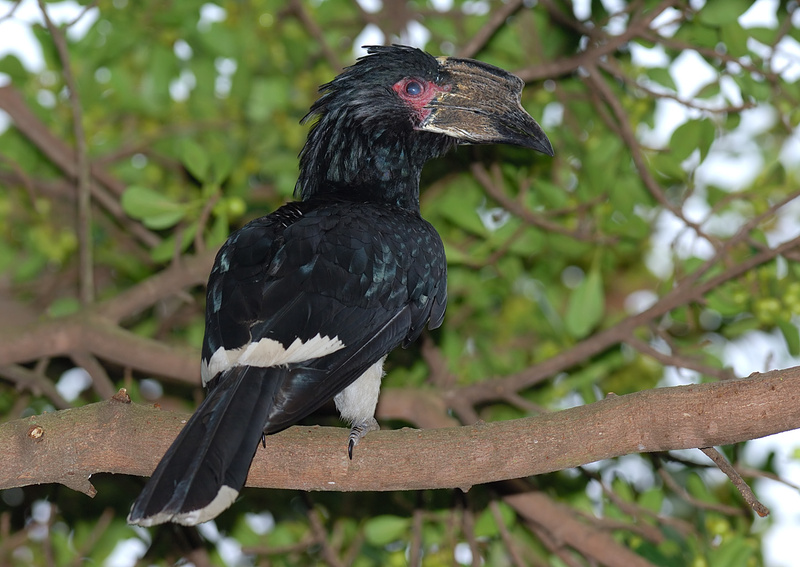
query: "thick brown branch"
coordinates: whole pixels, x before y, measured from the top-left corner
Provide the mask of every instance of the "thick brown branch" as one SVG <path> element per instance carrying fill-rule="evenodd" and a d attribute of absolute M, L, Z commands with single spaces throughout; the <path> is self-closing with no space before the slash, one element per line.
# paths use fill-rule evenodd
<path fill-rule="evenodd" d="M 179 263 L 172 266 L 111 299 L 76 315 L 42 322 L 20 328 L 17 324 L 0 328 L 0 366 L 26 362 L 46 356 L 74 356 L 76 352 L 92 355 L 139 371 L 199 385 L 199 352 L 191 349 L 174 347 L 138 336 L 117 326 L 118 322 L 138 313 L 162 299 L 179 293 L 187 287 L 205 282 L 216 251 L 208 251 L 202 254 L 183 257 Z"/>
<path fill-rule="evenodd" d="M 470 426 L 425 430 L 406 429 L 371 433 L 358 448 L 352 461 L 346 457 L 347 430 L 343 428 L 295 427 L 267 437 L 267 450 L 258 450 L 248 480 L 248 486 L 327 491 L 386 491 L 460 487 L 551 472 L 625 454 L 662 451 L 731 444 L 800 427 L 800 367 L 730 381 L 651 390 L 606 399 L 593 404 L 523 419 Z M 0 445 L 7 448 L 0 476 L 0 489 L 37 483 L 58 482 L 88 489 L 88 476 L 102 472 L 148 476 L 189 416 L 152 407 L 109 401 L 8 422 L 0 426 Z"/>
<path fill-rule="evenodd" d="M 0 365 L 29 361 L 45 356 L 60 356 L 83 352 L 91 353 L 99 358 L 146 373 L 175 379 L 193 384 L 199 384 L 199 355 L 194 349 L 174 346 L 139 336 L 117 326 L 106 319 L 90 314 L 80 314 L 45 322 L 21 329 L 4 329 L 0 337 Z"/>
<path fill-rule="evenodd" d="M 179 262 L 141 282 L 98 306 L 98 311 L 105 317 L 113 321 L 118 322 L 137 314 L 162 299 L 179 293 L 188 287 L 205 283 L 211 270 L 216 253 L 216 249 L 192 256 L 182 256 Z"/>
<path fill-rule="evenodd" d="M 653 564 L 637 554 L 619 545 L 612 536 L 578 520 L 569 508 L 552 500 L 540 492 L 528 492 L 505 497 L 505 501 L 513 507 L 522 517 L 544 529 L 558 546 L 566 546 L 578 549 L 581 553 L 598 561 L 600 565 L 619 567 L 653 567 Z M 554 522 L 554 517 L 559 520 Z"/>

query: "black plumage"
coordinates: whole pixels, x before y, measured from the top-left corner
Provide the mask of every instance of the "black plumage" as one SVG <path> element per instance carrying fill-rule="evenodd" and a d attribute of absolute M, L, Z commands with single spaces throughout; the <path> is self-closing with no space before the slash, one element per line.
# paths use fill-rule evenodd
<path fill-rule="evenodd" d="M 427 326 L 434 329 L 442 323 L 447 298 L 445 250 L 435 229 L 419 215 L 419 178 L 424 163 L 460 143 L 515 143 L 553 155 L 547 136 L 518 103 L 523 81 L 500 69 L 477 61 L 433 57 L 417 49 L 395 46 L 369 48 L 369 54 L 325 86 L 306 119 L 317 119 L 301 153 L 296 194 L 301 198 L 235 232 L 219 251 L 208 282 L 205 337 L 202 356 L 203 381 L 210 392 L 162 460 L 131 511 L 128 521 L 146 526 L 169 521 L 192 525 L 212 518 L 231 504 L 241 489 L 261 436 L 289 427 L 334 397 L 342 416 L 353 424 L 348 451 L 369 431 L 377 428 L 374 413 L 385 355 L 398 346 L 411 344 Z"/>

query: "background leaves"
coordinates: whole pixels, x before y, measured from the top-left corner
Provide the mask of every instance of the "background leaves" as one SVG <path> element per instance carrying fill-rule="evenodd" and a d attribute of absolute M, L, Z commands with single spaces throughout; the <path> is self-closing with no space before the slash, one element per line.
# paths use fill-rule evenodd
<path fill-rule="evenodd" d="M 231 231 L 291 198 L 307 125 L 298 124 L 323 84 L 353 60 L 363 42 L 421 42 L 433 54 L 471 56 L 512 70 L 528 81 L 521 104 L 543 123 L 557 154 L 551 159 L 508 147 L 464 147 L 425 168 L 422 212 L 442 234 L 449 258 L 450 298 L 445 326 L 389 359 L 385 388 L 410 389 L 446 408 L 444 417 L 466 423 L 522 417 L 677 381 L 706 381 L 797 363 L 800 265 L 796 247 L 774 253 L 798 225 L 795 132 L 800 118 L 796 63 L 789 56 L 800 37 L 792 3 L 771 3 L 774 17 L 752 24 L 743 16 L 755 3 L 745 1 L 581 3 L 543 0 L 533 5 L 521 2 L 385 3 L 371 7 L 346 0 L 209 2 L 190 0 L 168 4 L 147 0 L 90 4 L 81 19 L 93 21 L 83 36 L 67 31 L 69 60 L 63 62 L 43 24 L 30 25 L 43 56 L 37 68 L 11 54 L 0 58 L 0 69 L 11 85 L 0 90 L 0 104 L 12 121 L 0 136 L 0 323 L 4 337 L 37 336 L 34 329 L 98 311 L 131 341 L 125 364 L 110 361 L 100 352 L 22 358 L 11 352 L 0 357 L 0 406 L 7 420 L 97 400 L 124 385 L 135 400 L 191 411 L 197 398 L 195 368 L 182 363 L 155 373 L 141 369 L 157 347 L 199 348 L 203 330 L 204 280 L 215 249 Z M 150 537 L 123 524 L 140 479 L 99 478 L 94 500 L 51 485 L 3 491 L 0 518 L 2 560 L 18 565 L 108 561 L 127 541 L 136 546 L 126 557 L 139 556 L 152 544 L 149 561 L 168 565 L 197 551 L 226 564 L 329 565 L 453 564 L 526 565 L 594 564 L 593 550 L 563 542 L 559 530 L 569 518 L 611 537 L 621 565 L 629 549 L 653 565 L 760 565 L 764 525 L 745 510 L 735 489 L 683 455 L 633 456 L 527 480 L 527 488 L 560 504 L 562 513 L 540 524 L 527 520 L 503 500 L 503 487 L 393 494 L 299 494 L 252 490 L 203 535 L 202 552 L 173 535 Z M 93 275 L 98 305 L 80 305 L 79 243 L 75 233 L 76 150 L 64 65 L 74 74 L 91 166 Z M 726 448 L 726 456 L 757 477 L 779 473 L 783 456 L 745 462 L 742 448 Z M 84 367 L 93 380 L 74 397 L 63 399 L 62 373 Z M 338 423 L 329 407 L 308 423 Z M 625 323 L 653 306 L 664 308 L 634 325 Z M 28 18 L 24 3 L 0 22 Z M 564 360 L 555 371 L 538 373 L 554 360 Z M 729 351 L 746 352 L 746 368 Z"/>

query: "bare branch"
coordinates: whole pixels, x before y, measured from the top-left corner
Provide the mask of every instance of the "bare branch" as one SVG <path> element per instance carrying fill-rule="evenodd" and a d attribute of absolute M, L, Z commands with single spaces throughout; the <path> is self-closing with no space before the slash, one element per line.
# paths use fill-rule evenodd
<path fill-rule="evenodd" d="M 654 567 L 652 564 L 639 555 L 616 543 L 611 535 L 579 521 L 569 508 L 552 500 L 540 492 L 528 492 L 508 496 L 504 499 L 524 518 L 543 529 L 550 537 L 552 543 L 558 546 L 568 546 L 576 549 L 587 557 L 595 560 L 600 564 L 611 567 Z"/>
<path fill-rule="evenodd" d="M 742 496 L 749 506 L 761 517 L 765 517 L 769 515 L 769 509 L 760 502 L 747 484 L 735 469 L 724 457 L 719 451 L 712 447 L 705 447 L 699 449 L 714 462 L 721 471 L 725 473 L 734 485 L 740 492 Z"/>
<path fill-rule="evenodd" d="M 523 6 L 524 0 L 511 0 L 492 10 L 489 19 L 478 32 L 473 35 L 468 42 L 459 49 L 457 53 L 458 57 L 474 57 L 480 50 L 505 23 L 507 19 Z"/>
<path fill-rule="evenodd" d="M 638 19 L 633 19 L 630 25 L 622 34 L 615 36 L 606 36 L 604 42 L 600 42 L 591 48 L 576 55 L 551 62 L 518 70 L 514 72 L 527 82 L 546 79 L 552 79 L 575 71 L 580 67 L 590 64 L 614 52 L 634 38 L 644 35 L 648 30 L 651 23 L 665 10 L 674 4 L 676 0 L 665 0 L 657 6 Z"/>
<path fill-rule="evenodd" d="M 330 491 L 386 491 L 460 487 L 551 472 L 625 454 L 663 451 L 731 444 L 800 427 L 800 366 L 738 380 L 651 390 L 607 398 L 593 404 L 516 420 L 442 429 L 382 431 L 370 434 L 349 461 L 346 449 L 347 429 L 320 427 L 295 427 L 267 437 L 267 450 L 258 450 L 248 480 L 248 486 Z M 188 418 L 185 414 L 158 410 L 152 407 L 111 401 L 12 421 L 0 425 L 0 445 L 8 448 L 0 475 L 0 489 L 49 482 L 88 487 L 88 477 L 103 472 L 148 476 Z M 391 389 L 383 397 L 393 396 Z"/>
<path fill-rule="evenodd" d="M 136 369 L 142 372 L 165 377 L 192 384 L 199 384 L 199 356 L 196 350 L 185 347 L 172 346 L 163 342 L 147 339 L 119 327 L 107 320 L 91 313 L 79 314 L 37 324 L 21 329 L 3 329 L 0 335 L 0 365 L 33 360 L 43 356 L 69 355 L 80 351 L 89 352 L 101 359 Z"/>
<path fill-rule="evenodd" d="M 59 393 L 52 382 L 42 373 L 30 370 L 22 366 L 14 364 L 0 365 L 0 376 L 11 381 L 16 384 L 17 388 L 22 391 L 28 390 L 36 394 L 42 394 L 47 397 L 54 406 L 59 409 L 65 409 L 71 406 Z"/>

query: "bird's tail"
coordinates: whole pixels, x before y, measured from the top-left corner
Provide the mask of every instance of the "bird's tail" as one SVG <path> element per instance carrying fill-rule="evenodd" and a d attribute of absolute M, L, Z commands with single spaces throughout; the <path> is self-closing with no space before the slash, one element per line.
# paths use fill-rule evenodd
<path fill-rule="evenodd" d="M 171 521 L 186 525 L 195 525 L 212 519 L 232 504 L 245 482 L 250 465 L 262 434 L 262 430 L 272 405 L 275 386 L 280 380 L 263 377 L 263 370 L 246 367 L 233 367 L 221 376 L 217 385 L 198 408 L 164 456 L 134 504 L 127 519 L 128 523 L 149 526 Z"/>

